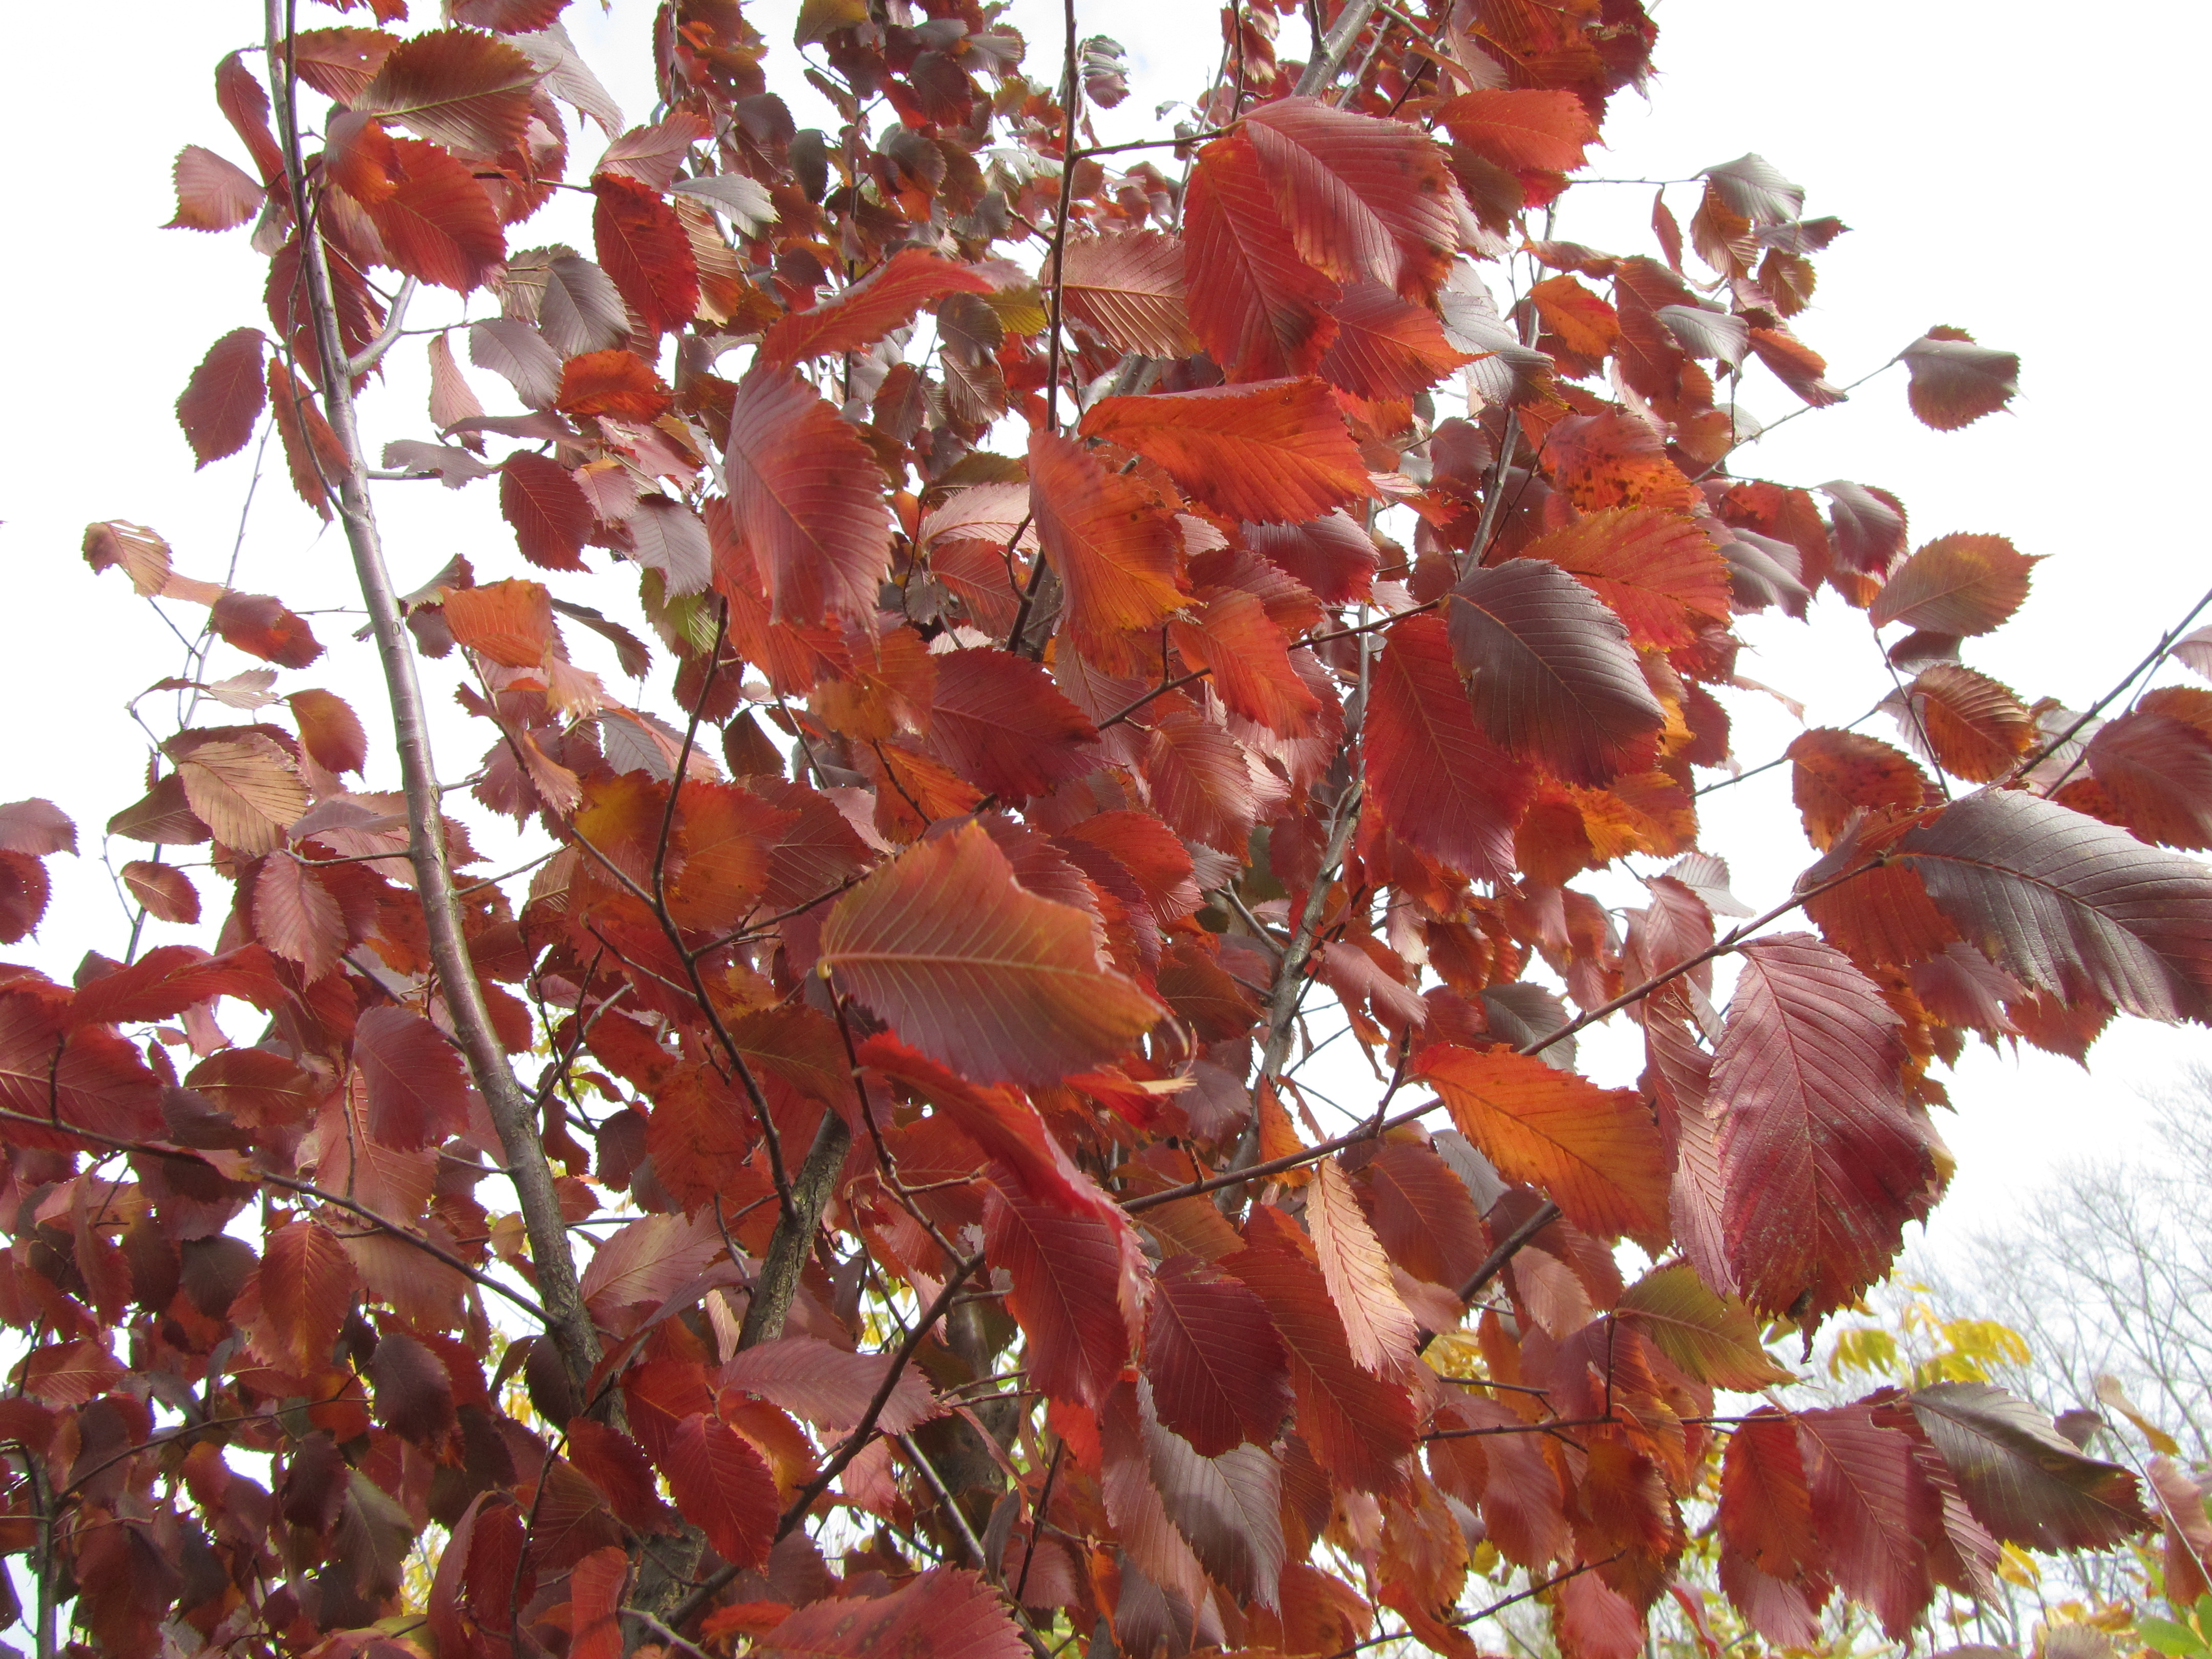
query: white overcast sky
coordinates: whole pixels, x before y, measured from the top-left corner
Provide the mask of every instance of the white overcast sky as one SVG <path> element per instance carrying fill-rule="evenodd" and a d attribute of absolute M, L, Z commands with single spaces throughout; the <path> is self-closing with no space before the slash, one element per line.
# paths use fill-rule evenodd
<path fill-rule="evenodd" d="M 1651 97 L 1620 96 L 1593 172 L 1671 179 L 1754 149 L 1808 189 L 1808 213 L 1836 213 L 1855 228 L 1821 258 L 1816 304 L 1795 326 L 1848 382 L 1936 322 L 1959 325 L 2026 360 L 2016 409 L 1957 434 L 1928 433 L 1905 413 L 1901 375 L 1877 380 L 1845 406 L 1794 422 L 1743 463 L 1791 483 L 1853 478 L 1901 495 L 1917 543 L 1954 530 L 2001 533 L 2046 558 L 2022 617 L 1967 658 L 2022 692 L 2082 705 L 2105 690 L 2212 580 L 2196 512 L 2206 337 L 2160 295 L 2203 264 L 2207 238 L 2191 204 L 2202 159 L 2194 77 L 2212 42 L 2212 11 L 2172 8 L 2156 50 L 2107 49 L 2073 6 L 1940 0 L 1667 0 Z M 4 953 L 65 975 L 86 945 L 118 953 L 126 927 L 100 860 L 100 824 L 137 793 L 145 750 L 123 712 L 131 696 L 178 666 L 178 641 L 113 573 L 95 580 L 76 551 L 87 520 L 121 517 L 159 528 L 189 574 L 222 579 L 252 473 L 251 452 L 196 473 L 170 408 L 195 362 L 228 329 L 261 323 L 261 266 L 238 232 L 217 238 L 167 230 L 170 158 L 186 142 L 245 158 L 211 101 L 213 64 L 259 35 L 255 0 L 115 0 L 90 64 L 79 8 L 15 8 L 4 35 L 19 72 L 0 113 L 15 232 L 0 287 L 12 318 L 0 492 L 0 679 L 13 708 L 0 799 L 48 795 L 77 819 L 86 857 L 52 860 L 58 895 L 40 938 Z M 2128 1024 L 2100 1042 L 2094 1075 L 2039 1053 L 1972 1056 L 1952 1080 L 1960 1114 L 1940 1121 L 1961 1169 L 1930 1242 L 2006 1219 L 2017 1194 L 2069 1159 L 2127 1150 L 2150 1115 L 2142 1097 L 2212 1052 L 2203 1031 Z M 1827 599 L 1814 629 L 1753 623 L 1743 672 L 1802 699 L 1814 724 L 1858 715 L 1887 684 L 1863 623 Z M 1131 50 L 1134 95 L 1103 125 L 1135 137 L 1153 104 L 1201 88 L 1218 51 L 1212 8 L 1196 0 L 1084 0 L 1079 30 L 1114 33 Z M 343 547 L 293 499 L 273 455 L 249 523 L 237 584 L 306 609 L 354 602 Z M 462 550 L 489 577 L 524 573 L 488 493 L 405 483 L 382 491 L 393 568 L 405 588 Z M 1707 844 L 1733 859 L 1738 893 L 1763 907 L 1808 862 L 1780 770 L 1707 801 Z M 649 104 L 645 0 L 577 1 L 570 27 L 634 120 Z M 1648 251 L 1650 189 L 1605 186 L 1571 193 L 1556 234 L 1613 252 Z M 372 441 L 428 435 L 418 343 L 369 411 Z M 386 725 L 366 654 L 345 642 L 343 663 L 285 675 L 279 690 L 325 684 L 351 698 L 374 732 Z M 1778 753 L 1798 726 L 1776 703 L 1735 696 L 1738 755 L 1748 765 Z M 1059 4 L 1019 0 L 1012 10 L 1047 77 L 1061 40 Z M 771 79 L 787 88 L 792 0 L 749 9 L 780 50 Z M 461 776 L 485 744 L 482 727 L 448 721 L 444 773 Z M 1770 421 L 1796 406 L 1789 392 L 1754 369 L 1743 403 Z M 1634 1068 L 1623 1042 L 1600 1040 L 1589 1053 L 1611 1078 Z M 550 220 L 521 240 L 587 240 L 580 223 Z M 356 618 L 317 617 L 324 640 L 343 643 Z M 1285 21 L 1285 52 L 1303 54 L 1303 24 Z M 434 696 L 450 693 L 452 673 L 430 665 Z M 302 0 L 302 22 L 334 15 Z M 487 401 L 503 386 L 472 371 Z"/>

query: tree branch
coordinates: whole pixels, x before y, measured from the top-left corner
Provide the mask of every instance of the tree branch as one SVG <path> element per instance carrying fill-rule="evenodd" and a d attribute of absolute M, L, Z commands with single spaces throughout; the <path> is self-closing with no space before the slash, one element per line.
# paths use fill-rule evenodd
<path fill-rule="evenodd" d="M 289 0 L 265 0 L 265 28 L 273 103 L 298 237 L 322 400 L 345 465 L 333 492 L 373 629 L 392 710 L 414 864 L 432 959 L 454 1030 L 500 1138 L 526 1224 L 548 1330 L 580 1394 L 600 1354 L 598 1334 L 584 1306 L 548 1159 L 536 1133 L 535 1121 L 495 1030 L 471 961 L 449 866 L 425 702 L 369 496 L 363 450 L 324 242 L 311 204 L 301 154 Z"/>

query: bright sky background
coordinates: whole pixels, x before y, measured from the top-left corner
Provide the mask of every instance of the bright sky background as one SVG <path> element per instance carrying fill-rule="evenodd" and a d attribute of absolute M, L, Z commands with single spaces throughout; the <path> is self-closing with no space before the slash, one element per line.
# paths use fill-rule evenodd
<path fill-rule="evenodd" d="M 2074 8 L 1893 0 L 1842 6 L 1756 0 L 1667 0 L 1651 100 L 1618 97 L 1596 173 L 1671 179 L 1755 149 L 1856 228 L 1820 258 L 1817 301 L 1795 325 L 1847 383 L 1936 323 L 1954 324 L 2026 359 L 2016 409 L 1957 434 L 1928 433 L 1905 412 L 1901 372 L 1871 383 L 1846 406 L 1796 420 L 1740 464 L 1795 484 L 1847 478 L 1894 489 L 1911 509 L 1914 544 L 1954 530 L 2002 533 L 2047 558 L 2023 615 L 1967 658 L 2023 693 L 2081 706 L 2106 691 L 2212 580 L 2203 537 L 2172 482 L 2196 477 L 2197 433 L 2184 410 L 2145 407 L 2206 380 L 2206 338 L 2133 300 L 2125 270 L 2149 256 L 2162 274 L 2199 267 L 2208 235 L 2174 204 L 2191 168 L 2195 69 L 2212 46 L 2212 12 L 2175 9 L 2158 51 L 2130 52 L 2119 76 Z M 186 142 L 245 158 L 211 101 L 216 60 L 260 35 L 252 0 L 118 0 L 104 12 L 95 99 L 67 65 L 86 52 L 76 8 L 23 7 L 6 37 L 22 73 L 0 111 L 17 235 L 0 288 L 15 323 L 1 428 L 10 463 L 0 487 L 0 566 L 10 580 L 0 621 L 0 676 L 15 709 L 0 798 L 48 795 L 78 821 L 85 857 L 52 860 L 58 893 L 40 937 L 6 953 L 65 976 L 87 945 L 119 954 L 128 924 L 100 862 L 100 825 L 138 793 L 144 750 L 123 705 L 181 661 L 179 641 L 114 572 L 95 579 L 76 551 L 86 521 L 121 517 L 159 528 L 188 574 L 222 579 L 252 470 L 252 451 L 196 473 L 170 408 L 191 368 L 218 335 L 266 319 L 246 235 L 170 232 L 169 158 Z M 2203 1032 L 2128 1024 L 2100 1042 L 2094 1078 L 2045 1054 L 1972 1055 L 1952 1080 L 1960 1114 L 1940 1122 L 1961 1167 L 1930 1240 L 2004 1222 L 2019 1192 L 2066 1160 L 2136 1145 L 2150 1113 L 2141 1097 L 2212 1052 Z M 1111 137 L 1141 136 L 1154 103 L 1200 90 L 1218 52 L 1212 6 L 1195 0 L 1085 0 L 1079 29 L 1114 33 L 1132 52 L 1133 95 L 1101 124 Z M 1875 647 L 1831 598 L 1817 629 L 1754 621 L 1743 672 L 1802 699 L 1814 724 L 1848 721 L 1887 689 Z M 273 453 L 249 520 L 235 585 L 309 610 L 356 603 L 343 546 L 294 499 Z M 462 494 L 416 483 L 381 489 L 388 546 L 403 589 L 466 551 L 483 577 L 525 573 L 486 483 Z M 1733 858 L 1738 893 L 1763 908 L 1808 861 L 1780 769 L 1706 801 L 1707 843 Z M 581 48 L 635 122 L 649 105 L 645 0 L 578 1 L 570 21 Z M 1618 252 L 1649 251 L 1650 187 L 1601 186 L 1571 192 L 1556 234 Z M 421 343 L 406 342 L 367 416 L 372 441 L 428 435 Z M 343 648 L 343 663 L 284 675 L 279 690 L 324 684 L 349 696 L 374 732 L 388 726 L 366 650 Z M 1777 703 L 1734 694 L 1738 755 L 1747 766 L 1778 754 L 1798 726 Z M 1036 74 L 1049 78 L 1061 39 L 1058 4 L 1016 0 Z M 487 741 L 480 724 L 447 721 L 442 772 L 464 776 Z M 1624 1035 L 1590 1042 L 1586 1053 L 1608 1080 L 1626 1080 L 1637 1064 Z M 1797 404 L 1756 368 L 1742 401 L 1769 421 Z M 526 229 L 516 243 L 589 237 L 571 207 Z M 750 9 L 770 40 L 787 44 L 795 0 Z M 323 640 L 342 647 L 357 617 L 315 617 Z M 427 665 L 434 700 L 450 695 L 451 664 Z M 2099 257 L 2081 258 L 2078 220 L 2099 227 Z M 1303 25 L 1285 21 L 1285 55 L 1304 55 Z M 489 833 L 477 844 L 495 860 L 518 844 Z M 157 697 L 146 712 L 165 736 L 168 711 Z M 489 404 L 505 387 L 471 370 Z M 1670 193 L 1686 222 L 1695 188 Z M 336 20 L 302 3 L 302 22 Z M 188 632 L 199 613 L 168 607 Z"/>

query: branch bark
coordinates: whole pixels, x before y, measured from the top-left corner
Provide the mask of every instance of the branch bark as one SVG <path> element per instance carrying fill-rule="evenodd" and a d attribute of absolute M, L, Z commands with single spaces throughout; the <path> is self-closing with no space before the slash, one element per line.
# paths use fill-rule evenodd
<path fill-rule="evenodd" d="M 552 1176 L 526 1096 L 516 1079 L 491 1023 L 470 954 L 447 851 L 425 702 L 368 488 L 369 465 L 362 445 L 346 352 L 337 319 L 326 251 L 319 233 L 302 163 L 289 17 L 291 0 L 265 0 L 265 28 L 272 100 L 301 258 L 306 305 L 316 350 L 318 389 L 345 466 L 338 477 L 329 481 L 369 617 L 392 708 L 415 868 L 432 958 L 456 1036 L 498 1133 L 524 1218 L 548 1330 L 580 1396 L 600 1353 L 597 1333 L 582 1301 Z"/>

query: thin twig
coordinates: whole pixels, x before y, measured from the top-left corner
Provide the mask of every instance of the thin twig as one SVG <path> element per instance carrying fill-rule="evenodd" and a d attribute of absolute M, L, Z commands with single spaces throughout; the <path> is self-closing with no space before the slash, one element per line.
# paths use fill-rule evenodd
<path fill-rule="evenodd" d="M 2053 754 L 2063 747 L 2142 676 L 2156 670 L 2199 614 L 2212 605 L 2212 590 L 2208 590 L 2172 628 L 2166 631 L 2154 648 L 2109 691 L 2091 706 L 2068 729 L 2013 769 L 2012 778 L 2027 777 Z M 2055 792 L 2079 764 L 2081 757 L 2077 756 L 2067 770 L 2044 792 L 2046 796 Z"/>

